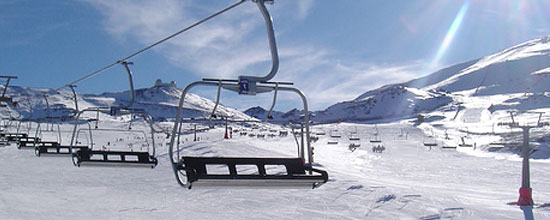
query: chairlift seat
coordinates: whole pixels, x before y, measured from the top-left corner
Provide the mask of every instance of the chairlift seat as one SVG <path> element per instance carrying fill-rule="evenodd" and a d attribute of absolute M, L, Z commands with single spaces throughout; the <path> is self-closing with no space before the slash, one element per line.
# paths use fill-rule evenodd
<path fill-rule="evenodd" d="M 319 170 L 305 165 L 301 158 L 250 158 L 234 157 L 230 158 L 224 157 L 184 157 L 175 165 L 178 171 L 178 176 L 181 177 L 180 172 L 185 171 L 187 179 L 187 188 L 205 187 L 209 188 L 213 187 L 232 188 L 315 188 L 320 186 L 328 181 L 328 175 L 326 171 Z M 228 172 L 212 174 L 207 169 L 207 165 L 217 165 L 226 166 Z M 286 168 L 286 172 L 271 174 L 265 168 L 270 165 L 283 166 Z M 254 166 L 257 168 L 256 172 L 239 173 L 237 166 L 241 165 L 248 166 Z M 179 180 L 183 183 L 182 179 Z"/>
<path fill-rule="evenodd" d="M 456 146 L 446 145 L 442 145 L 442 149 L 456 149 L 457 147 Z"/>
<path fill-rule="evenodd" d="M 430 142 L 429 142 L 422 143 L 425 145 L 423 146 L 432 147 L 439 145 L 436 143 Z"/>
<path fill-rule="evenodd" d="M 34 147 L 40 143 L 40 138 L 34 137 L 24 137 L 18 139 L 18 144 L 17 148 L 20 149 L 34 149 Z"/>
<path fill-rule="evenodd" d="M 380 143 L 383 141 L 379 140 L 370 140 L 370 143 Z"/>
<path fill-rule="evenodd" d="M 25 138 L 29 136 L 25 133 L 8 133 L 6 134 L 5 135 L 5 136 L 9 142 L 14 142 L 19 141 L 20 138 Z"/>
<path fill-rule="evenodd" d="M 55 145 L 39 145 L 35 147 L 35 155 L 39 157 L 58 157 L 71 156 L 70 146 L 57 144 Z M 73 152 L 75 152 L 83 150 L 87 150 L 89 148 L 86 146 L 73 146 Z"/>
<path fill-rule="evenodd" d="M 89 149 L 82 149 L 73 153 L 73 161 L 76 166 L 94 166 L 117 167 L 135 167 L 154 168 L 158 163 L 157 159 L 149 154 L 149 152 L 139 152 L 117 151 L 99 151 L 93 150 Z"/>
<path fill-rule="evenodd" d="M 350 137 L 349 140 L 352 141 L 358 141 L 361 139 L 358 137 Z"/>

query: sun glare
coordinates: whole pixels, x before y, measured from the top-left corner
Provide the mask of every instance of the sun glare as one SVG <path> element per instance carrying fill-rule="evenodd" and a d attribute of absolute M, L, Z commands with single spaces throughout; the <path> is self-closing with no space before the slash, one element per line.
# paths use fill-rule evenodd
<path fill-rule="evenodd" d="M 470 0 L 466 0 L 463 4 L 453 21 L 447 32 L 445 37 L 436 54 L 433 60 L 432 59 L 431 67 L 435 67 L 437 66 L 439 61 L 443 55 L 449 47 L 462 22 L 465 15 L 468 9 L 470 4 Z"/>

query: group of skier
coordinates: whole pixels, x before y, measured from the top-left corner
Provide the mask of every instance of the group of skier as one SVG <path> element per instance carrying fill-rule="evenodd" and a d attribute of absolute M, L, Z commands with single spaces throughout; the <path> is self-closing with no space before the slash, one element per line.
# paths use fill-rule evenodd
<path fill-rule="evenodd" d="M 382 153 L 385 149 L 386 148 L 382 145 L 376 145 L 378 146 L 373 146 L 372 148 L 372 152 L 377 153 Z"/>

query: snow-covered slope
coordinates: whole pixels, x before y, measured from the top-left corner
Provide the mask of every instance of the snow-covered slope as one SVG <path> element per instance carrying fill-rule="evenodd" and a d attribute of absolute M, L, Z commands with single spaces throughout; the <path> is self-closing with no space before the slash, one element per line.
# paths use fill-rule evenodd
<path fill-rule="evenodd" d="M 373 153 L 368 138 L 374 134 L 373 125 L 338 124 L 343 136 L 336 145 L 327 145 L 328 133 L 333 125 L 314 126 L 313 130 L 327 132 L 315 144 L 315 159 L 329 174 L 329 181 L 318 189 L 185 189 L 177 184 L 165 147 L 158 148 L 159 165 L 154 169 L 138 169 L 99 167 L 75 167 L 68 157 L 35 157 L 33 150 L 19 150 L 13 145 L 0 148 L 0 219 L 232 219 L 415 219 L 419 220 L 438 219 L 524 219 L 524 215 L 533 215 L 535 219 L 550 219 L 548 180 L 550 169 L 546 160 L 531 163 L 533 197 L 534 201 L 545 206 L 531 209 L 508 205 L 508 202 L 517 201 L 520 178 L 521 161 L 518 157 L 496 153 L 483 157 L 472 157 L 458 152 L 436 149 L 430 150 L 422 145 L 422 131 L 409 125 L 391 124 L 378 126 L 386 150 L 382 153 Z M 296 154 L 295 140 L 292 136 L 261 139 L 247 136 L 236 136 L 232 139 L 223 139 L 223 128 L 217 128 L 199 134 L 201 142 L 187 142 L 181 153 L 185 155 L 218 156 L 265 156 L 290 157 Z M 347 134 L 352 131 L 360 137 L 361 146 L 352 153 L 348 148 Z M 110 141 L 106 137 L 98 136 L 99 141 Z M 406 132 L 409 137 L 399 137 L 400 132 Z M 181 138 L 192 140 L 191 134 Z M 70 125 L 66 124 L 64 130 L 70 130 Z"/>
<path fill-rule="evenodd" d="M 455 92 L 476 89 L 475 95 L 488 95 L 530 92 L 543 92 L 548 90 L 548 83 L 550 83 L 550 79 L 541 73 L 550 66 L 550 36 L 529 41 L 507 49 L 495 54 L 482 58 L 472 65 L 459 71 L 452 76 L 440 82 L 427 87 L 425 89 L 442 89 L 451 92 Z"/>
<path fill-rule="evenodd" d="M 389 85 L 362 95 L 355 100 L 342 102 L 329 107 L 325 110 L 316 113 L 314 120 L 324 122 L 349 121 L 361 121 L 392 118 L 397 118 L 414 116 L 420 113 L 434 110 L 439 107 L 451 103 L 452 99 L 445 93 L 434 91 L 427 91 L 410 87 L 406 87 L 402 85 Z"/>

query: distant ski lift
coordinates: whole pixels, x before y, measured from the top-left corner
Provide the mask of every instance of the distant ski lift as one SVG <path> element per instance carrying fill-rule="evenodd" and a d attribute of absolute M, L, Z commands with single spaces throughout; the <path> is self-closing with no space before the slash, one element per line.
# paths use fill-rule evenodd
<path fill-rule="evenodd" d="M 34 149 L 35 143 L 40 142 L 40 138 L 32 136 L 30 136 L 25 133 L 20 136 L 18 136 L 16 137 L 17 147 L 19 149 Z"/>
<path fill-rule="evenodd" d="M 382 141 L 379 135 L 379 131 L 376 124 L 375 125 L 375 132 L 373 136 L 370 140 L 370 143 L 377 144 L 377 143 L 381 143 Z"/>
<path fill-rule="evenodd" d="M 290 87 L 294 83 L 280 82 L 270 82 L 277 72 L 279 61 L 271 17 L 264 4 L 264 0 L 254 1 L 261 12 L 267 28 L 267 33 L 272 62 L 272 69 L 265 77 L 249 76 L 239 76 L 238 80 L 230 79 L 205 79 L 189 84 L 182 93 L 176 115 L 169 148 L 169 156 L 177 182 L 182 186 L 189 189 L 200 187 L 247 188 L 316 188 L 329 181 L 327 172 L 313 167 L 313 153 L 310 139 L 309 116 L 307 100 L 303 93 L 298 88 Z M 218 86 L 218 91 L 222 88 L 243 95 L 255 95 L 259 93 L 285 91 L 293 92 L 299 95 L 304 105 L 303 127 L 306 131 L 300 132 L 301 141 L 297 141 L 298 145 L 298 156 L 290 158 L 236 157 L 207 157 L 179 156 L 183 149 L 176 139 L 180 136 L 183 121 L 196 123 L 199 119 L 182 120 L 183 105 L 186 95 L 192 87 L 199 86 Z M 237 168 L 241 166 L 251 167 L 255 172 L 243 172 Z M 222 173 L 210 170 L 211 166 L 222 167 Z M 275 166 L 282 169 L 274 173 L 270 168 Z M 274 102 L 278 96 L 274 95 Z M 308 163 L 306 164 L 306 153 Z"/>
<path fill-rule="evenodd" d="M 428 137 L 428 139 L 424 140 L 423 145 L 429 147 L 433 147 L 438 146 L 437 142 L 432 138 L 434 137 Z"/>
<path fill-rule="evenodd" d="M 370 138 L 370 143 L 381 143 L 382 141 L 379 136 L 375 134 L 375 135 L 371 140 Z"/>
<path fill-rule="evenodd" d="M 338 142 L 337 140 L 329 140 L 328 139 L 327 144 L 331 145 L 335 145 L 339 143 Z"/>
<path fill-rule="evenodd" d="M 50 109 L 48 103 L 47 96 L 43 95 L 46 101 L 48 116 L 44 119 L 39 120 L 38 123 L 35 134 L 35 136 L 39 138 L 34 143 L 35 155 L 39 157 L 69 157 L 77 151 L 82 150 L 86 150 L 88 146 L 75 146 L 71 147 L 69 143 L 63 143 L 62 134 L 59 123 L 60 118 L 50 117 Z M 42 129 L 43 125 L 45 125 L 46 129 Z M 51 129 L 47 127 L 51 124 Z"/>
<path fill-rule="evenodd" d="M 25 141 L 20 140 L 19 145 L 19 149 L 26 148 L 32 149 L 36 149 L 38 146 L 42 146 L 47 145 L 47 146 L 54 145 L 58 145 L 61 139 L 61 135 L 59 129 L 59 124 L 54 123 L 52 117 L 50 117 L 50 110 L 48 102 L 46 95 L 42 95 L 46 101 L 46 111 L 47 115 L 46 117 L 37 119 L 37 125 L 35 131 L 34 137 L 32 139 Z M 53 131 L 55 125 L 57 125 L 57 132 Z M 57 140 L 53 141 L 51 136 L 52 136 Z M 49 140 L 44 140 L 45 137 Z M 50 123 L 51 125 L 51 131 L 50 128 Z"/>
<path fill-rule="evenodd" d="M 8 141 L 12 141 L 17 143 L 17 148 L 20 149 L 34 149 L 34 143 L 39 141 L 39 137 L 31 136 L 32 126 L 33 126 L 32 109 L 32 105 L 30 105 L 30 98 L 26 100 L 29 102 L 29 106 L 31 106 L 31 115 L 29 118 L 25 119 L 19 119 L 19 122 L 17 130 L 15 134 L 11 135 L 8 136 Z M 23 125 L 27 127 L 23 130 L 21 129 Z M 22 122 L 27 122 L 25 124 Z"/>
<path fill-rule="evenodd" d="M 29 124 L 32 122 L 28 121 L 27 121 L 23 119 L 16 119 L 15 131 L 12 130 L 13 126 L 8 127 L 6 131 L 5 132 L 0 134 L 3 138 L 4 137 L 7 142 L 12 143 L 18 143 L 20 138 L 24 138 L 28 137 L 28 133 L 24 131 L 28 129 L 22 128 L 24 126 L 30 126 Z M 23 123 L 26 122 L 28 123 Z"/>
<path fill-rule="evenodd" d="M 455 145 L 448 145 L 447 143 L 443 143 L 441 147 L 443 149 L 455 149 L 458 147 Z"/>
<path fill-rule="evenodd" d="M 438 145 L 434 136 L 433 131 L 432 129 L 431 131 L 431 135 L 424 136 L 423 145 L 429 147 L 434 147 Z"/>
<path fill-rule="evenodd" d="M 473 147 L 475 143 L 465 136 L 462 136 L 460 139 L 461 141 L 458 146 L 461 147 Z"/>
<path fill-rule="evenodd" d="M 21 125 L 21 119 L 22 119 L 20 114 L 16 115 L 13 115 L 12 112 L 18 112 L 16 111 L 15 111 L 11 108 L 7 108 L 7 110 L 9 114 L 9 116 L 5 117 L 2 118 L 2 125 L 0 133 L 0 143 L 7 145 L 11 142 L 14 142 L 13 138 L 17 136 L 16 133 L 18 133 L 20 129 L 18 129 Z M 15 108 L 17 108 L 17 105 L 15 105 Z M 16 131 L 13 129 L 17 129 Z"/>
<path fill-rule="evenodd" d="M 72 158 L 74 166 L 103 166 L 126 167 L 137 167 L 154 168 L 158 162 L 155 156 L 155 135 L 152 116 L 140 109 L 131 108 L 135 99 L 135 93 L 133 84 L 132 73 L 129 68 L 130 62 L 121 61 L 120 64 L 123 65 L 128 75 L 129 82 L 130 100 L 127 106 L 122 106 L 98 107 L 88 108 L 80 111 L 76 114 L 69 152 L 72 152 Z M 100 113 L 115 116 L 130 116 L 127 129 L 109 129 L 99 128 L 100 121 L 99 117 Z M 78 139 L 77 132 L 81 124 L 87 124 L 90 138 L 86 149 L 76 150 L 78 142 L 83 142 Z M 121 134 L 136 137 L 136 135 L 144 135 L 139 140 L 129 143 L 133 145 L 119 148 L 115 148 L 111 143 L 117 140 Z M 99 134 L 110 136 L 114 139 L 101 146 L 94 142 L 94 136 Z M 93 130 L 90 124 L 93 120 L 81 120 L 80 118 L 84 112 L 91 112 L 96 114 L 95 127 Z M 137 120 L 140 119 L 149 125 L 149 130 L 132 129 L 133 120 Z M 134 143 L 138 149 L 134 150 Z M 103 140 L 107 137 L 102 137 Z"/>
<path fill-rule="evenodd" d="M 351 133 L 349 139 L 351 141 L 360 141 L 360 139 L 356 133 Z"/>
<path fill-rule="evenodd" d="M 355 131 L 351 132 L 350 133 L 349 137 L 347 138 L 351 141 L 360 141 L 360 139 L 358 135 L 357 128 L 358 127 L 355 127 Z"/>
<path fill-rule="evenodd" d="M 6 138 L 5 135 L 9 126 L 10 122 L 9 118 L 5 118 L 3 116 L 0 120 L 0 147 L 5 147 L 3 146 L 9 145 L 9 143 Z"/>
<path fill-rule="evenodd" d="M 338 129 L 332 129 L 330 132 L 330 137 L 333 138 L 341 138 L 341 134 L 339 133 Z"/>

